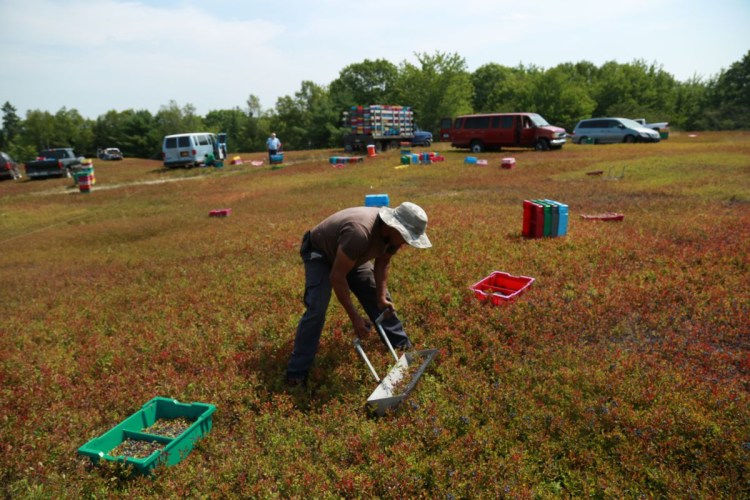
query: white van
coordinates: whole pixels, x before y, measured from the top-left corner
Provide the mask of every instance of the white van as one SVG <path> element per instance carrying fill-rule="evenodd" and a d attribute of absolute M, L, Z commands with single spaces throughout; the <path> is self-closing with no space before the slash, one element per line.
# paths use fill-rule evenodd
<path fill-rule="evenodd" d="M 202 132 L 200 133 L 188 133 L 169 135 L 164 137 L 163 141 L 162 156 L 165 167 L 194 166 L 204 165 L 207 155 L 212 155 L 215 160 L 224 160 L 225 153 L 219 146 L 218 141 L 214 133 Z"/>
<path fill-rule="evenodd" d="M 592 143 L 596 144 L 613 143 L 660 142 L 660 132 L 644 126 L 636 121 L 629 119 L 612 117 L 614 118 L 598 118 L 581 120 L 574 129 L 572 139 L 574 143 L 581 144 Z"/>

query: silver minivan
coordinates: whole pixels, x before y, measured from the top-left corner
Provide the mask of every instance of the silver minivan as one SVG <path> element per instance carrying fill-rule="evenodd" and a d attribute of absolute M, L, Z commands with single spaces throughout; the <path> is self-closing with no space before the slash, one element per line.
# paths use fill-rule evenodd
<path fill-rule="evenodd" d="M 578 144 L 583 144 L 592 143 L 597 144 L 608 143 L 660 142 L 660 136 L 659 132 L 646 127 L 631 119 L 623 118 L 594 118 L 580 121 L 576 126 L 573 132 L 572 141 Z"/>
<path fill-rule="evenodd" d="M 224 159 L 224 152 L 220 147 L 216 137 L 213 133 L 203 132 L 201 133 L 188 133 L 169 135 L 164 137 L 163 141 L 162 156 L 165 167 L 196 166 L 203 165 L 210 154 L 215 159 L 220 160 Z"/>

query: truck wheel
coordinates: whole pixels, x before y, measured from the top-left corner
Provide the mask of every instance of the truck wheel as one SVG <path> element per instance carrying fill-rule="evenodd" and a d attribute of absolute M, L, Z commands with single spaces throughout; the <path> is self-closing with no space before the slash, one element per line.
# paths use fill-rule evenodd
<path fill-rule="evenodd" d="M 431 145 L 431 141 L 429 140 L 425 140 L 423 146 L 426 147 L 430 147 Z"/>
<path fill-rule="evenodd" d="M 395 140 L 389 143 L 388 147 L 392 150 L 398 149 L 400 146 L 400 145 L 399 141 L 395 141 Z"/>
<path fill-rule="evenodd" d="M 586 144 L 590 140 L 589 137 L 585 136 L 583 136 L 578 140 L 578 144 Z"/>
<path fill-rule="evenodd" d="M 479 153 L 483 152 L 484 148 L 483 143 L 480 141 L 472 141 L 470 148 L 472 153 Z"/>
<path fill-rule="evenodd" d="M 541 138 L 536 141 L 534 148 L 537 151 L 545 151 L 549 150 L 549 142 L 545 139 Z"/>

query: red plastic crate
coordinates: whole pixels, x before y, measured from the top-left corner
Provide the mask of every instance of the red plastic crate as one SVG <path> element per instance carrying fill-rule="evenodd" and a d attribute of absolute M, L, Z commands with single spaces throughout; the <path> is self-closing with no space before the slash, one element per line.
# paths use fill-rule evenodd
<path fill-rule="evenodd" d="M 591 220 L 614 221 L 622 221 L 624 218 L 624 214 L 620 213 L 610 212 L 605 213 L 585 215 L 581 215 L 580 217 L 585 220 Z"/>
<path fill-rule="evenodd" d="M 483 301 L 489 300 L 494 305 L 498 305 L 504 302 L 512 301 L 528 289 L 535 280 L 534 278 L 523 276 L 514 276 L 504 272 L 499 271 L 495 271 L 488 276 L 471 286 L 471 289 L 478 300 Z"/>
<path fill-rule="evenodd" d="M 544 208 L 542 205 L 531 200 L 523 200 L 523 216 L 522 235 L 526 238 L 539 238 L 544 236 Z"/>
<path fill-rule="evenodd" d="M 209 216 L 212 217 L 225 217 L 231 214 L 232 209 L 230 208 L 227 208 L 223 209 L 218 209 L 212 210 L 209 212 Z"/>

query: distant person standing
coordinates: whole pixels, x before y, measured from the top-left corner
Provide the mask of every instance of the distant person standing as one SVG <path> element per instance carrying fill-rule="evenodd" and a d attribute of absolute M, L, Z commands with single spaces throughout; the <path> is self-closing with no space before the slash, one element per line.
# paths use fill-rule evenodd
<path fill-rule="evenodd" d="M 275 133 L 272 133 L 270 137 L 268 138 L 266 143 L 268 151 L 269 159 L 269 163 L 273 162 L 272 161 L 272 156 L 277 154 L 282 145 L 279 139 L 277 138 Z"/>

